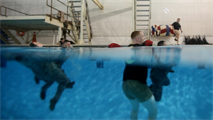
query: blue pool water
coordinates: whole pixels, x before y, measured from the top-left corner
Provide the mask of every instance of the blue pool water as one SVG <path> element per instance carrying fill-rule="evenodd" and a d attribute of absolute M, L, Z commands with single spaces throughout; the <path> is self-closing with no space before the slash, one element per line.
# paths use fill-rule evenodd
<path fill-rule="evenodd" d="M 75 86 L 71 89 L 66 89 L 58 102 L 54 111 L 49 111 L 49 101 L 55 94 L 58 84 L 54 83 L 47 91 L 45 100 L 41 100 L 40 95 L 41 87 L 45 84 L 42 80 L 39 85 L 34 82 L 34 74 L 31 69 L 13 60 L 6 62 L 6 66 L 1 68 L 1 119 L 67 119 L 72 120 L 81 119 L 90 120 L 99 119 L 110 120 L 108 119 L 120 120 L 129 119 L 131 107 L 127 99 L 122 92 L 122 82 L 123 72 L 125 65 L 125 59 L 134 58 L 130 48 L 113 48 L 113 51 L 120 51 L 112 53 L 112 49 L 106 48 L 88 49 L 90 48 L 84 48 L 80 49 L 67 49 L 65 53 L 68 57 L 62 66 L 62 68 L 71 81 L 75 81 Z M 172 54 L 176 65 L 172 69 L 176 72 L 167 74 L 172 84 L 163 88 L 163 94 L 161 102 L 157 102 L 158 114 L 157 118 L 161 120 L 213 120 L 213 76 L 212 55 L 212 47 L 200 47 L 199 50 L 189 46 L 190 47 L 180 47 L 183 51 L 177 55 Z M 28 55 L 29 52 L 34 53 L 44 54 L 48 57 L 51 56 L 51 60 L 55 58 L 50 55 L 57 55 L 61 50 L 57 48 L 7 48 L 1 48 L 2 56 L 17 54 Z M 148 113 L 143 106 L 140 106 L 139 119 L 147 119 Z M 97 68 L 97 60 L 103 60 L 103 68 Z M 148 77 L 147 81 L 150 86 L 151 82 L 149 77 Z M 172 51 L 167 49 L 166 55 Z M 165 61 L 173 58 L 165 57 Z M 142 51 L 144 49 L 139 49 L 135 52 Z M 148 62 L 141 60 L 142 64 Z M 150 57 L 148 53 L 145 57 L 146 58 Z M 1 62 L 6 61 L 1 58 Z M 148 48 L 146 49 L 150 50 L 153 48 Z M 148 73 L 150 74 L 150 68 Z M 106 58 L 103 59 L 104 55 Z"/>

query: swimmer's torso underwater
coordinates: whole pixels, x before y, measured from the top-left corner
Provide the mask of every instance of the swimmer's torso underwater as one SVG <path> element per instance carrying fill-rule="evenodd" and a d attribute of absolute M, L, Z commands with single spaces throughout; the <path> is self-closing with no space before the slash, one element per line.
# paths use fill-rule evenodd
<path fill-rule="evenodd" d="M 127 64 L 133 62 L 135 64 L 128 67 L 137 66 L 144 66 L 146 73 L 135 73 L 141 77 L 147 76 L 146 82 L 149 87 L 152 83 L 151 76 L 151 70 L 156 71 L 153 76 L 157 79 L 165 75 L 170 81 L 169 85 L 163 87 L 163 93 L 161 99 L 157 102 L 158 112 L 157 119 L 172 119 L 170 120 L 185 119 L 189 120 L 198 119 L 212 119 L 212 101 L 213 89 L 212 85 L 213 59 L 211 55 L 212 46 L 180 46 L 152 47 L 143 47 L 131 48 L 127 47 L 115 48 L 71 48 L 67 49 L 49 48 L 25 48 L 19 47 L 15 48 L 7 47 L 1 47 L 1 119 L 88 119 L 125 119 L 129 118 L 129 112 L 130 106 L 122 91 L 121 87 L 123 79 L 124 70 Z M 52 111 L 50 108 L 50 100 L 54 97 L 57 92 L 59 83 L 61 79 L 68 80 L 75 83 L 70 90 L 66 88 Z M 46 97 L 43 101 L 41 98 L 41 88 L 45 85 L 48 80 L 52 80 L 56 81 L 46 90 Z M 97 67 L 97 60 L 103 60 L 104 67 Z M 139 114 L 138 119 L 147 119 L 147 114 Z M 37 76 L 41 83 L 36 84 L 34 76 Z M 148 112 L 142 106 L 139 112 Z M 135 72 L 131 70 L 127 72 Z M 170 72 L 171 69 L 175 72 Z M 20 57 L 14 57 L 18 55 Z M 94 58 L 94 60 L 89 59 Z"/>

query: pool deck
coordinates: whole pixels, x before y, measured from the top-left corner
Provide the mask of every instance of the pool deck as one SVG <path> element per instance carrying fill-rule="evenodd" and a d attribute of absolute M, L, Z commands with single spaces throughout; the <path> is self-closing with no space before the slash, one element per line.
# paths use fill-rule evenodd
<path fill-rule="evenodd" d="M 28 44 L 0 44 L 0 47 L 27 47 L 30 45 Z M 108 45 L 71 45 L 74 47 L 108 47 Z M 43 47 L 62 47 L 59 45 L 54 45 L 48 44 L 44 44 Z M 123 47 L 128 47 L 128 45 L 120 45 Z"/>
<path fill-rule="evenodd" d="M 30 45 L 28 44 L 0 44 L 0 47 L 27 47 Z M 102 47 L 106 48 L 107 47 L 108 49 L 108 45 L 71 45 L 74 47 L 101 47 L 102 49 Z M 43 47 L 62 47 L 60 45 L 54 44 L 56 45 L 48 44 L 43 44 Z M 188 44 L 191 45 L 200 45 L 198 46 L 203 45 L 213 45 L 213 44 Z M 128 47 L 128 45 L 120 45 L 123 47 Z M 168 45 L 171 46 L 178 46 L 176 45 Z M 180 46 L 184 46 L 186 45 L 182 45 Z M 188 46 L 187 44 L 186 46 Z"/>

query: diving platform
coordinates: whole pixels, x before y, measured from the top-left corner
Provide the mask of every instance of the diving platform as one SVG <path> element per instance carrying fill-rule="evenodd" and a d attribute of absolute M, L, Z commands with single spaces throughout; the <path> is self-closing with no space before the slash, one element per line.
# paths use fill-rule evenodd
<path fill-rule="evenodd" d="M 61 22 L 56 18 L 52 17 L 52 21 L 51 18 L 49 15 L 44 15 L 46 16 L 10 16 L 6 17 L 0 16 L 0 21 L 2 30 L 3 29 L 9 29 L 19 31 L 39 30 L 58 30 L 59 28 L 60 27 L 65 29 L 63 23 Z M 68 26 L 69 27 L 65 28 L 70 30 L 72 27 L 71 23 L 70 25 L 69 23 Z"/>
<path fill-rule="evenodd" d="M 52 17 L 49 15 L 45 15 L 41 16 L 10 16 L 4 17 L 6 16 L 0 16 L 0 21 L 1 25 L 0 26 L 1 30 L 2 30 L 16 42 L 14 43 L 21 44 L 19 40 L 17 39 L 16 38 L 9 30 L 13 30 L 21 32 L 26 32 L 32 30 L 30 31 L 36 30 L 40 31 L 45 30 L 57 30 L 58 32 L 58 36 L 62 36 L 62 30 L 72 30 L 72 24 L 67 24 L 67 26 L 65 27 L 63 22 L 61 22 L 58 18 Z M 5 38 L 1 35 L 1 38 L 4 42 L 9 43 Z M 58 37 L 58 42 L 60 39 L 60 37 Z"/>
<path fill-rule="evenodd" d="M 6 44 L 10 44 L 12 43 L 8 41 L 8 38 L 12 38 L 13 42 L 14 40 L 16 44 L 21 44 L 21 42 L 8 30 L 13 30 L 17 31 L 17 35 L 18 35 L 24 40 L 23 36 L 25 32 L 38 30 L 39 32 L 43 30 L 57 30 L 58 34 L 57 41 L 61 38 L 63 33 L 63 35 L 66 40 L 66 35 L 70 35 L 69 36 L 75 43 L 76 44 L 83 44 L 87 43 L 91 44 L 92 34 L 92 30 L 90 21 L 88 5 L 86 0 L 76 0 L 78 1 L 67 0 L 67 4 L 63 3 L 62 1 L 58 0 L 56 1 L 58 2 L 64 6 L 68 10 L 64 12 L 58 9 L 53 6 L 53 0 L 50 0 L 50 5 L 48 1 L 49 0 L 46 0 L 46 6 L 50 8 L 50 13 L 48 14 L 30 14 L 7 7 L 3 6 L 0 6 L 0 31 L 2 34 L 0 35 L 0 39 L 6 43 Z M 19 13 L 19 14 L 23 14 L 26 16 L 12 16 L 7 13 L 8 10 Z M 70 11 L 69 13 L 68 11 L 69 9 Z M 81 9 L 76 9 L 79 8 Z"/>

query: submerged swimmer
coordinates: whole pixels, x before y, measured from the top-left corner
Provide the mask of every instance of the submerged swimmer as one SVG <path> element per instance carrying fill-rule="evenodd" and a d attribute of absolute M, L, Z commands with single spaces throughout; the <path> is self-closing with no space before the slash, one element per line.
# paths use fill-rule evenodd
<path fill-rule="evenodd" d="M 61 67 L 64 62 L 67 59 L 65 58 L 60 58 L 60 60 L 52 60 L 52 58 L 51 56 L 51 60 L 47 60 L 47 55 L 39 53 L 37 54 L 35 53 L 31 54 L 26 53 L 24 54 L 19 54 L 8 56 L 10 55 L 6 56 L 8 61 L 9 60 L 14 60 L 31 69 L 35 75 L 35 77 L 34 78 L 36 83 L 39 84 L 39 81 L 42 80 L 47 83 L 41 88 L 40 97 L 41 99 L 45 99 L 47 89 L 55 82 L 59 83 L 58 84 L 57 92 L 56 92 L 54 97 L 50 100 L 50 107 L 49 105 L 50 110 L 54 110 L 56 104 L 60 98 L 60 97 L 65 89 L 71 89 L 75 83 L 74 81 L 71 82 L 64 72 L 64 71 Z M 65 53 L 62 50 L 62 52 L 60 55 L 60 56 L 64 56 Z M 37 46 L 36 46 L 34 47 L 39 47 Z M 31 45 L 33 44 L 32 42 Z"/>
<path fill-rule="evenodd" d="M 171 69 L 172 67 L 171 65 L 167 65 L 162 63 L 159 61 L 158 62 L 158 66 L 154 67 L 151 69 L 150 76 L 152 83 L 150 87 L 151 91 L 152 91 L 156 101 L 160 101 L 162 96 L 163 88 L 163 86 L 167 86 L 170 85 L 170 81 L 167 75 L 168 75 L 169 72 L 173 72 L 171 73 L 175 72 Z M 165 41 L 159 41 L 158 44 L 158 46 L 166 46 L 166 45 Z M 157 59 L 158 61 L 158 58 L 159 57 L 155 56 Z"/>
<path fill-rule="evenodd" d="M 63 43 L 62 45 L 61 43 L 61 47 L 73 47 L 71 44 L 71 42 L 67 40 L 66 39 Z"/>
<path fill-rule="evenodd" d="M 31 69 L 35 75 L 34 80 L 35 78 L 35 82 L 38 84 L 40 80 L 42 80 L 46 82 L 46 83 L 41 89 L 40 95 L 41 99 L 45 99 L 47 89 L 55 82 L 57 82 L 59 84 L 55 95 L 50 101 L 50 110 L 54 110 L 55 106 L 61 95 L 66 88 L 72 88 L 75 82 L 71 82 L 69 78 L 65 74 L 63 69 L 61 69 L 61 63 L 51 62 L 39 61 L 36 59 L 32 59 L 32 58 L 29 54 L 28 56 L 24 55 L 26 56 L 17 56 L 16 55 L 15 60 L 27 67 Z"/>
<path fill-rule="evenodd" d="M 33 42 L 28 45 L 31 47 L 44 47 L 42 46 L 44 45 L 39 42 Z"/>

